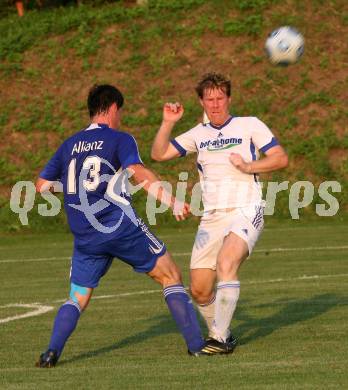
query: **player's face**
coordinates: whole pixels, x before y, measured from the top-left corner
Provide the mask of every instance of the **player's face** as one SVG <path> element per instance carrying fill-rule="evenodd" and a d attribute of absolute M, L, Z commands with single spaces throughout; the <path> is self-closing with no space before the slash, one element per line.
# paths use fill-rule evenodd
<path fill-rule="evenodd" d="M 212 89 L 204 89 L 203 97 L 200 101 L 211 123 L 217 126 L 219 126 L 226 122 L 229 116 L 229 106 L 231 98 L 227 96 L 224 90 L 220 89 Z"/>

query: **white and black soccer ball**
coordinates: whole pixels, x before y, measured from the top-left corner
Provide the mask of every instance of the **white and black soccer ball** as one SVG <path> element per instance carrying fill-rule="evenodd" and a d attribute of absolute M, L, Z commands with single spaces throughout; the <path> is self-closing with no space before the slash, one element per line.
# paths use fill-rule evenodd
<path fill-rule="evenodd" d="M 270 33 L 265 43 L 265 50 L 268 57 L 271 63 L 277 65 L 282 65 L 284 66 L 296 63 L 300 58 L 303 54 L 304 50 L 304 39 L 302 35 L 299 31 L 292 27 L 288 26 L 282 26 L 275 30 Z"/>

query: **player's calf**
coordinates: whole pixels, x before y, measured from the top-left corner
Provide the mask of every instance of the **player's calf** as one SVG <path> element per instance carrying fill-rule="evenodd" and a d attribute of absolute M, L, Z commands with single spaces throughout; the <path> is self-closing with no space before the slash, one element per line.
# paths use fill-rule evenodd
<path fill-rule="evenodd" d="M 195 301 L 198 309 L 206 324 L 210 335 L 212 335 L 212 329 L 215 312 L 215 280 L 216 274 L 214 270 L 208 269 L 191 269 L 191 284 L 190 289 L 191 295 Z"/>
<path fill-rule="evenodd" d="M 181 333 L 184 338 L 189 351 L 195 353 L 201 350 L 205 346 L 205 342 L 202 336 L 200 328 L 192 302 L 182 283 L 180 270 L 171 258 L 168 252 L 167 252 L 158 259 L 153 270 L 147 274 L 163 286 L 163 293 L 169 310 Z"/>
<path fill-rule="evenodd" d="M 92 295 L 93 289 L 84 287 L 71 283 L 70 299 L 63 304 L 59 309 L 55 318 L 54 324 L 48 350 L 41 354 L 36 366 L 42 368 L 50 368 L 55 366 L 59 358 L 68 339 L 75 329 L 79 320 L 81 312 L 86 308 Z"/>
<path fill-rule="evenodd" d="M 153 270 L 148 273 L 149 276 L 157 282 L 161 284 L 163 288 L 167 287 L 172 285 L 181 284 L 182 282 L 181 272 L 179 268 L 174 262 L 167 251 L 163 256 L 159 257 Z"/>

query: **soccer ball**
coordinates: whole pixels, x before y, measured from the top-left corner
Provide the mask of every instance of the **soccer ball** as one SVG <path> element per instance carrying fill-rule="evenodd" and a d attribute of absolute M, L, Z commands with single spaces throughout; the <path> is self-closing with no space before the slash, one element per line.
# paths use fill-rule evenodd
<path fill-rule="evenodd" d="M 293 27 L 287 26 L 282 26 L 275 30 L 270 33 L 265 43 L 265 50 L 269 59 L 272 64 L 286 66 L 294 63 L 298 61 L 302 55 L 304 51 L 304 39 L 300 32 Z"/>

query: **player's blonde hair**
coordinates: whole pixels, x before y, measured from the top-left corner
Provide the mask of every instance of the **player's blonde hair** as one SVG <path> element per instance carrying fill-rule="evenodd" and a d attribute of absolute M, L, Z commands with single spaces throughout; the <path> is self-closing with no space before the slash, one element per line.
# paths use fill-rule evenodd
<path fill-rule="evenodd" d="M 213 72 L 202 75 L 202 78 L 197 85 L 195 89 L 198 95 L 201 99 L 203 98 L 204 90 L 211 89 L 220 89 L 224 91 L 229 98 L 231 94 L 231 82 L 224 75 L 217 73 Z"/>

